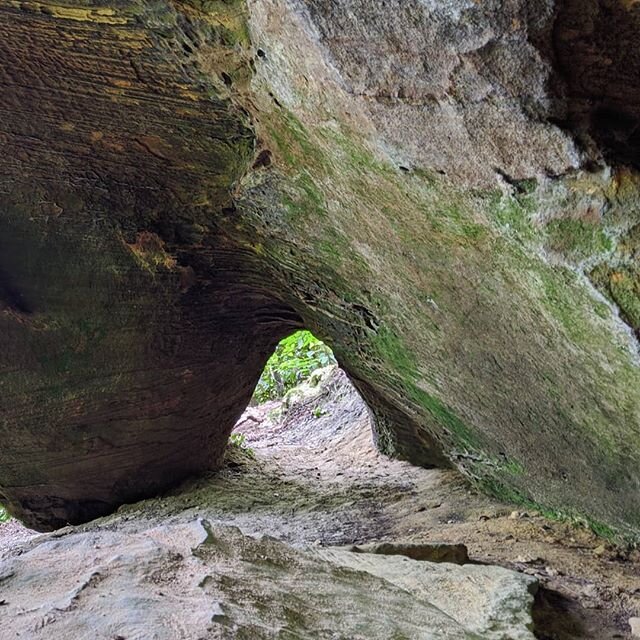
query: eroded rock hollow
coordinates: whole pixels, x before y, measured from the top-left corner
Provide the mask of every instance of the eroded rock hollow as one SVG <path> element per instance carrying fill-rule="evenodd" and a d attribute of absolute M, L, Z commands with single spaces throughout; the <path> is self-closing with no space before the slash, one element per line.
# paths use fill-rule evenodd
<path fill-rule="evenodd" d="M 640 533 L 640 266 L 640 228 L 637 138 L 640 68 L 633 53 L 640 29 L 640 8 L 623 0 L 474 2 L 329 0 L 149 0 L 26 2 L 0 6 L 1 118 L 0 234 L 0 484 L 3 501 L 32 527 L 46 529 L 86 520 L 176 484 L 187 475 L 216 467 L 226 441 L 278 339 L 305 325 L 327 341 L 373 412 L 375 437 L 381 450 L 423 465 L 454 465 L 485 490 L 503 498 L 585 518 L 600 527 L 634 535 Z"/>

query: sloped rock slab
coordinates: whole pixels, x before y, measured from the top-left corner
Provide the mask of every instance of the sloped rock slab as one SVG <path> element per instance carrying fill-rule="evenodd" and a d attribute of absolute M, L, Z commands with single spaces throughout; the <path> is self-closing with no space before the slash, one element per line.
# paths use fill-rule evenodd
<path fill-rule="evenodd" d="M 486 640 L 534 640 L 530 612 L 538 582 L 530 577 L 497 566 L 461 565 L 415 561 L 405 556 L 355 553 L 340 550 L 326 549 L 319 554 L 325 559 L 344 567 L 374 575 L 413 594 L 416 598 L 428 602 L 451 617 L 467 630 Z"/>
<path fill-rule="evenodd" d="M 533 639 L 529 632 L 532 580 L 501 568 L 430 564 L 403 558 L 312 548 L 300 551 L 270 538 L 252 539 L 234 528 L 214 526 L 202 519 L 188 522 L 175 520 L 128 534 L 105 529 L 41 536 L 18 549 L 0 565 L 0 623 L 7 638 L 64 638 L 68 640 L 139 640 L 303 638 L 466 640 L 482 638 Z"/>

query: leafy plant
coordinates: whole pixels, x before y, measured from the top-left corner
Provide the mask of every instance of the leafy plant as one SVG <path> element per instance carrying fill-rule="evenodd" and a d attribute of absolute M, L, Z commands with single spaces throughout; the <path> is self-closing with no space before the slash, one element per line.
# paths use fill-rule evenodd
<path fill-rule="evenodd" d="M 0 506 L 0 523 L 7 521 L 11 518 L 5 508 L 1 505 Z"/>
<path fill-rule="evenodd" d="M 267 363 L 254 393 L 254 399 L 259 403 L 282 398 L 289 390 L 309 378 L 317 369 L 327 366 L 336 362 L 331 349 L 319 340 L 308 331 L 299 331 L 282 340 Z"/>
<path fill-rule="evenodd" d="M 232 433 L 229 439 L 229 446 L 236 448 L 240 450 L 251 457 L 254 457 L 254 452 L 252 448 L 248 444 L 245 434 L 236 432 Z"/>

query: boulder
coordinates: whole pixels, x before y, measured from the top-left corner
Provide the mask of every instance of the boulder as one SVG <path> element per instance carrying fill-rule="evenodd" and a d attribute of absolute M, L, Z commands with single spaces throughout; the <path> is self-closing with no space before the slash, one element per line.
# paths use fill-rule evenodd
<path fill-rule="evenodd" d="M 12 636 L 77 640 L 88 637 L 101 638 L 153 637 L 159 640 L 189 640 L 193 638 L 240 638 L 265 639 L 274 637 L 376 639 L 403 637 L 419 640 L 465 640 L 503 638 L 534 640 L 530 631 L 533 579 L 498 567 L 438 565 L 401 558 L 314 549 L 296 549 L 269 537 L 255 539 L 242 534 L 239 529 L 184 518 L 166 523 L 150 523 L 140 519 L 137 532 L 98 527 L 85 531 L 68 531 L 59 537 L 42 536 L 0 564 L 3 601 L 0 612 L 3 629 Z M 460 588 L 455 604 L 449 589 Z"/>

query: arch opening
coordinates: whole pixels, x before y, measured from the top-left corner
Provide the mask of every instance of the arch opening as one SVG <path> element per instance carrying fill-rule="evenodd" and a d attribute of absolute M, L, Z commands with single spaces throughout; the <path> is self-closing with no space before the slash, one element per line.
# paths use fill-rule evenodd
<path fill-rule="evenodd" d="M 246 449 L 278 449 L 289 446 L 315 447 L 327 451 L 352 440 L 361 443 L 362 449 L 369 453 L 376 452 L 372 427 L 372 415 L 367 404 L 346 373 L 340 366 L 330 347 L 304 328 L 282 339 L 267 362 L 255 389 L 251 402 L 235 426 L 230 439 L 231 446 Z"/>
<path fill-rule="evenodd" d="M 295 332 L 281 340 L 266 364 L 257 385 L 252 398 L 252 404 L 260 404 L 270 401 L 283 399 L 288 392 L 311 378 L 317 370 L 330 366 L 337 366 L 337 362 L 331 348 L 307 330 L 303 329 Z"/>

